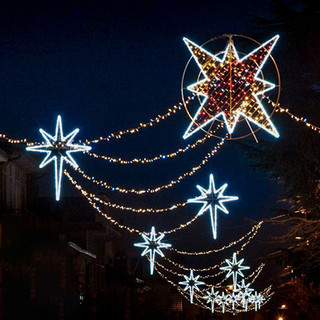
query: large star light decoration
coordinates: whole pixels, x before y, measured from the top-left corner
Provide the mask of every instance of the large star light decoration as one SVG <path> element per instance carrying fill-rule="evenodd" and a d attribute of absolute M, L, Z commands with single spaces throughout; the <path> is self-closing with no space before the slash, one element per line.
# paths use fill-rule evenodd
<path fill-rule="evenodd" d="M 193 303 L 194 291 L 199 291 L 199 285 L 204 285 L 205 283 L 201 281 L 198 280 L 200 276 L 201 275 L 194 277 L 193 270 L 190 271 L 190 275 L 189 277 L 185 275 L 184 274 L 185 281 L 183 281 L 179 282 L 180 285 L 184 285 L 185 286 L 184 291 L 190 290 L 189 291 L 190 302 Z"/>
<path fill-rule="evenodd" d="M 233 253 L 233 255 L 232 260 L 226 259 L 225 260 L 226 264 L 227 262 L 227 266 L 221 267 L 220 266 L 220 270 L 227 271 L 227 273 L 226 278 L 227 278 L 232 275 L 233 277 L 233 288 L 236 288 L 237 286 L 237 276 L 239 275 L 244 278 L 244 274 L 241 272 L 244 270 L 250 269 L 250 267 L 248 266 L 243 266 L 242 264 L 244 260 L 244 259 L 237 261 L 237 258 L 236 253 Z"/>
<path fill-rule="evenodd" d="M 63 170 L 63 166 L 64 162 L 68 163 L 75 168 L 79 167 L 78 166 L 71 154 L 77 152 L 89 151 L 92 147 L 72 143 L 79 130 L 78 127 L 66 136 L 64 136 L 62 126 L 62 120 L 60 114 L 57 118 L 55 134 L 54 137 L 42 129 L 39 130 L 45 141 L 44 144 L 28 147 L 25 149 L 28 151 L 46 153 L 45 157 L 38 167 L 43 168 L 48 164 L 53 161 L 54 162 L 55 178 L 55 195 L 56 201 L 60 201 L 61 187 L 62 176 Z"/>
<path fill-rule="evenodd" d="M 166 243 L 162 243 L 161 241 L 165 235 L 165 234 L 161 233 L 157 238 L 156 234 L 154 225 L 151 229 L 150 235 L 148 238 L 148 235 L 144 234 L 140 235 L 143 237 L 144 241 L 143 243 L 135 243 L 134 246 L 138 247 L 145 248 L 141 255 L 142 256 L 146 255 L 147 254 L 149 255 L 150 267 L 150 273 L 152 276 L 154 271 L 155 257 L 156 253 L 160 255 L 161 257 L 165 256 L 161 250 L 166 248 L 171 247 L 171 244 Z"/>
<path fill-rule="evenodd" d="M 219 189 L 216 189 L 213 174 L 210 174 L 209 179 L 209 186 L 207 190 L 197 184 L 198 189 L 201 193 L 201 195 L 195 198 L 188 200 L 188 203 L 202 203 L 203 205 L 199 211 L 198 215 L 202 215 L 205 211 L 209 210 L 210 214 L 213 237 L 215 240 L 217 236 L 217 211 L 220 210 L 227 214 L 230 213 L 229 212 L 224 205 L 224 202 L 239 200 L 237 196 L 226 196 L 223 194 L 228 185 L 226 184 L 222 185 Z"/>
<path fill-rule="evenodd" d="M 200 46 L 184 37 L 184 41 L 200 69 L 204 79 L 197 82 L 189 86 L 188 89 L 204 98 L 192 121 L 184 134 L 184 140 L 219 117 L 223 118 L 227 130 L 229 134 L 233 133 L 240 116 L 244 117 L 267 132 L 276 137 L 280 136 L 263 106 L 259 97 L 269 90 L 273 89 L 275 85 L 260 78 L 261 71 L 270 54 L 280 36 L 276 35 L 251 52 L 240 59 L 237 51 L 231 39 L 228 43 L 222 58 L 212 54 Z"/>

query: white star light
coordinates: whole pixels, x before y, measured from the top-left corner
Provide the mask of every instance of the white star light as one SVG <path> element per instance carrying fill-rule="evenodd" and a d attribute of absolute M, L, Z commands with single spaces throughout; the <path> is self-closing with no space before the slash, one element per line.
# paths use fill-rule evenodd
<path fill-rule="evenodd" d="M 252 296 L 252 291 L 253 293 L 254 289 L 250 288 L 250 283 L 246 284 L 244 279 L 242 279 L 241 285 L 237 284 L 237 288 L 235 291 L 239 293 L 239 297 L 242 304 L 245 309 L 245 311 L 247 311 L 248 303 L 250 300 Z"/>
<path fill-rule="evenodd" d="M 242 259 L 239 261 L 237 261 L 236 253 L 233 253 L 232 261 L 228 260 L 230 259 L 225 259 L 225 260 L 228 265 L 224 267 L 220 267 L 220 270 L 226 271 L 228 272 L 226 276 L 227 279 L 231 274 L 233 277 L 233 288 L 236 288 L 237 282 L 237 275 L 239 275 L 242 277 L 244 277 L 242 270 L 246 270 L 251 268 L 248 266 L 242 266 L 244 259 Z"/>
<path fill-rule="evenodd" d="M 74 130 L 66 136 L 63 135 L 61 115 L 58 115 L 57 120 L 55 134 L 53 137 L 42 129 L 39 130 L 45 141 L 45 144 L 38 145 L 25 148 L 29 151 L 45 153 L 47 154 L 39 166 L 41 169 L 54 160 L 55 172 L 55 179 L 56 201 L 60 200 L 61 187 L 61 183 L 63 170 L 63 165 L 64 161 L 68 163 L 75 168 L 79 167 L 78 166 L 71 154 L 77 152 L 87 151 L 91 149 L 91 147 L 77 144 L 73 144 L 73 140 L 79 131 L 79 129 Z"/>
<path fill-rule="evenodd" d="M 258 293 L 255 291 L 254 295 L 251 295 L 250 300 L 251 303 L 254 303 L 255 307 L 255 311 L 258 311 L 256 310 L 260 309 L 261 305 L 265 299 L 260 293 Z"/>
<path fill-rule="evenodd" d="M 198 281 L 199 277 L 200 277 L 199 275 L 195 277 L 194 278 L 193 269 L 192 271 L 191 269 L 189 279 L 188 276 L 184 275 L 185 281 L 179 282 L 180 285 L 184 285 L 185 286 L 184 291 L 185 291 L 189 290 L 190 300 L 191 303 L 193 303 L 193 299 L 194 293 L 195 290 L 199 291 L 198 285 L 204 285 L 205 283 L 201 281 Z"/>
<path fill-rule="evenodd" d="M 217 304 L 221 306 L 222 308 L 222 313 L 226 312 L 225 311 L 225 306 L 228 306 L 229 304 L 229 300 L 227 295 L 225 295 L 225 292 L 222 292 L 222 294 L 218 296 L 216 300 Z"/>
<path fill-rule="evenodd" d="M 211 304 L 211 311 L 213 314 L 215 310 L 214 307 L 215 309 L 215 304 L 216 300 L 219 296 L 219 292 L 218 291 L 214 291 L 214 286 L 213 288 L 212 286 L 211 291 L 206 291 L 207 296 L 204 296 L 204 300 L 205 299 L 208 301 L 206 302 Z"/>
<path fill-rule="evenodd" d="M 217 210 L 219 209 L 228 215 L 229 211 L 226 208 L 223 203 L 225 202 L 234 201 L 240 199 L 236 196 L 227 196 L 223 195 L 224 192 L 228 185 L 226 183 L 218 189 L 215 188 L 215 186 L 213 174 L 210 174 L 209 181 L 209 186 L 207 190 L 197 184 L 198 189 L 201 193 L 201 195 L 195 198 L 187 200 L 190 203 L 204 203 L 198 214 L 201 215 L 206 211 L 209 210 L 210 214 L 212 229 L 213 234 L 213 238 L 216 239 L 217 235 Z"/>
<path fill-rule="evenodd" d="M 161 241 L 165 235 L 166 234 L 161 234 L 157 237 L 155 232 L 155 228 L 154 225 L 151 229 L 150 236 L 146 235 L 147 234 L 142 234 L 142 236 L 145 242 L 141 243 L 135 243 L 134 246 L 139 247 L 145 248 L 141 255 L 142 256 L 149 254 L 150 264 L 150 274 L 152 275 L 154 271 L 155 257 L 156 253 L 163 257 L 164 255 L 161 250 L 162 248 L 166 248 L 171 247 L 171 244 L 163 243 L 161 243 Z"/>
<path fill-rule="evenodd" d="M 234 290 L 232 293 L 227 296 L 229 304 L 233 305 L 232 306 L 232 310 L 236 309 L 235 308 L 235 304 L 236 305 L 239 303 L 240 299 L 239 293 L 238 295 Z"/>

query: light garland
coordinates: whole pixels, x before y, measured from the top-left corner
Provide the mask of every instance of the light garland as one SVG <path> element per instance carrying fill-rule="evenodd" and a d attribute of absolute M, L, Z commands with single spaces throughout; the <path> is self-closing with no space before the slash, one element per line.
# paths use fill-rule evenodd
<path fill-rule="evenodd" d="M 285 113 L 289 115 L 291 119 L 294 119 L 295 121 L 303 123 L 305 126 L 309 128 L 318 133 L 320 133 L 320 127 L 312 124 L 309 122 L 308 122 L 307 118 L 303 117 L 299 117 L 290 112 L 288 108 L 281 107 L 279 103 L 275 103 L 267 96 L 264 97 L 266 98 L 268 103 L 270 103 L 273 107 L 277 108 L 275 110 L 275 112 L 280 113 Z"/>
<path fill-rule="evenodd" d="M 212 138 L 211 134 L 206 136 L 202 138 L 197 140 L 196 142 L 191 144 L 189 143 L 186 147 L 177 149 L 176 151 L 166 154 L 162 154 L 149 158 L 135 158 L 126 160 L 120 157 L 114 157 L 102 155 L 99 155 L 95 153 L 89 151 L 85 152 L 84 153 L 96 159 L 100 159 L 111 163 L 118 163 L 122 165 L 143 164 L 152 163 L 161 160 L 170 159 L 175 157 L 186 152 L 195 148 L 199 145 L 202 144 L 208 139 Z M 223 127 L 223 123 L 219 123 L 215 129 L 214 128 L 213 133 L 215 133 L 219 128 Z"/>
<path fill-rule="evenodd" d="M 185 266 L 180 263 L 175 262 L 169 258 L 168 257 L 164 257 L 164 261 L 165 260 L 173 265 L 178 268 L 189 271 L 192 269 L 196 271 L 197 272 L 204 272 L 211 271 L 222 266 L 224 262 L 223 260 L 220 264 L 218 264 L 214 265 L 207 268 L 190 268 Z M 252 240 L 255 236 L 258 233 L 253 233 L 248 239 L 245 243 L 243 243 L 239 250 L 235 251 L 236 254 L 238 254 L 244 250 L 246 246 L 250 244 Z M 222 273 L 221 271 L 220 275 Z"/>
<path fill-rule="evenodd" d="M 75 186 L 88 201 L 91 206 L 104 217 L 110 222 L 116 226 L 121 229 L 124 229 L 132 233 L 136 233 L 140 235 L 143 234 L 149 234 L 145 232 L 135 228 L 129 227 L 120 223 L 116 220 L 102 211 L 98 205 L 95 202 L 94 198 L 90 198 L 90 194 L 80 189 L 79 190 L 79 185 L 73 180 L 72 184 Z M 186 222 L 172 229 L 159 232 L 156 234 L 169 234 L 177 232 L 189 226 L 190 225 L 199 218 L 199 215 L 195 215 L 193 218 Z"/>
<path fill-rule="evenodd" d="M 129 189 L 124 188 L 110 185 L 106 182 L 102 180 L 99 180 L 94 177 L 87 174 L 80 168 L 74 168 L 77 172 L 81 174 L 83 178 L 96 184 L 108 190 L 115 191 L 122 193 L 133 193 L 139 195 L 150 193 L 150 194 L 159 192 L 159 191 L 171 188 L 180 183 L 184 178 L 192 176 L 206 164 L 209 160 L 211 158 L 218 152 L 220 148 L 224 145 L 225 141 L 223 138 L 210 152 L 208 152 L 198 165 L 194 166 L 190 171 L 186 172 L 175 179 L 164 185 L 159 186 L 154 188 L 141 189 L 137 189 L 133 188 Z"/>
<path fill-rule="evenodd" d="M 105 201 L 99 198 L 96 194 L 92 193 L 90 193 L 84 189 L 82 187 L 70 174 L 67 170 L 65 170 L 65 174 L 71 183 L 80 191 L 84 194 L 88 194 L 89 197 L 95 201 L 101 204 L 118 210 L 131 211 L 131 212 L 144 214 L 151 213 L 158 213 L 171 212 L 179 208 L 187 206 L 187 202 L 183 202 L 174 204 L 171 206 L 167 208 L 135 208 L 113 203 L 110 201 Z"/>
<path fill-rule="evenodd" d="M 114 139 L 120 139 L 125 135 L 138 133 L 141 129 L 154 126 L 155 125 L 161 121 L 166 119 L 172 115 L 183 109 L 183 104 L 184 103 L 180 102 L 178 104 L 168 109 L 168 111 L 163 114 L 160 114 L 155 117 L 148 122 L 142 123 L 141 123 L 136 127 L 123 130 L 120 130 L 120 131 L 116 133 L 112 133 L 105 137 L 102 136 L 97 139 L 90 140 L 86 140 L 82 143 L 87 144 L 89 144 L 98 143 L 103 141 L 108 142 Z M 187 104 L 192 100 L 194 99 L 195 95 L 191 95 L 186 99 L 185 103 Z"/>
<path fill-rule="evenodd" d="M 195 256 L 202 255 L 206 255 L 223 251 L 239 243 L 252 234 L 251 238 L 250 236 L 250 242 L 252 238 L 253 239 L 258 232 L 264 221 L 260 221 L 257 225 L 253 226 L 251 230 L 246 234 L 237 240 L 229 243 L 229 244 L 218 249 L 213 249 L 205 251 L 196 252 L 192 252 L 182 251 L 175 248 L 169 248 L 168 250 L 172 251 L 178 254 L 184 255 Z"/>

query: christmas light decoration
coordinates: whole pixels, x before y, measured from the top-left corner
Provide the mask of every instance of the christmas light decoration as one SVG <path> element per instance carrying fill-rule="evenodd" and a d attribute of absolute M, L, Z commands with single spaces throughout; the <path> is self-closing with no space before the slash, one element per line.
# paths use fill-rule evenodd
<path fill-rule="evenodd" d="M 228 295 L 227 296 L 228 301 L 231 306 L 232 306 L 232 310 L 235 310 L 236 305 L 239 303 L 240 298 L 238 294 L 234 291 L 232 291 L 232 293 Z"/>
<path fill-rule="evenodd" d="M 82 195 L 86 198 L 91 206 L 104 217 L 110 222 L 121 229 L 124 229 L 130 232 L 141 234 L 145 233 L 145 232 L 135 228 L 129 227 L 125 225 L 120 223 L 114 219 L 106 213 L 102 211 L 99 205 L 97 205 L 96 201 L 93 194 L 91 194 L 83 189 L 77 182 L 76 180 L 71 177 L 69 173 L 65 170 L 64 171 L 64 172 L 71 184 L 75 186 L 76 189 L 80 191 Z M 199 215 L 198 214 L 186 222 L 185 223 L 181 223 L 179 226 L 169 230 L 166 230 L 160 233 L 169 234 L 174 233 L 185 228 L 189 226 L 198 219 Z"/>
<path fill-rule="evenodd" d="M 242 266 L 244 259 L 242 259 L 239 261 L 237 261 L 237 254 L 235 253 L 233 253 L 232 261 L 228 260 L 230 259 L 225 259 L 225 261 L 227 264 L 227 266 L 223 267 L 220 268 L 220 270 L 226 271 L 228 272 L 226 276 L 226 278 L 227 278 L 232 275 L 233 279 L 233 287 L 236 288 L 237 282 L 237 275 L 244 277 L 242 270 L 246 270 L 251 268 L 247 266 Z"/>
<path fill-rule="evenodd" d="M 254 304 L 255 307 L 255 311 L 258 311 L 256 310 L 260 309 L 261 305 L 265 299 L 260 293 L 255 292 L 251 297 L 250 300 L 250 302 Z"/>
<path fill-rule="evenodd" d="M 53 161 L 54 162 L 55 178 L 56 201 L 60 201 L 61 186 L 61 182 L 63 170 L 63 165 L 64 161 L 72 166 L 72 167 L 77 168 L 78 166 L 71 154 L 77 152 L 83 151 L 87 151 L 91 149 L 91 147 L 78 144 L 73 144 L 73 140 L 79 131 L 79 129 L 74 130 L 66 136 L 63 135 L 61 115 L 60 114 L 57 118 L 55 134 L 53 137 L 42 129 L 39 130 L 44 139 L 46 143 L 42 145 L 32 146 L 26 148 L 27 151 L 46 153 L 45 157 L 38 167 L 43 168 L 48 164 Z"/>
<path fill-rule="evenodd" d="M 185 291 L 189 290 L 190 302 L 193 303 L 193 299 L 194 293 L 195 290 L 199 291 L 199 285 L 204 285 L 205 283 L 201 281 L 198 280 L 200 276 L 199 275 L 195 277 L 194 278 L 193 270 L 190 271 L 190 275 L 189 277 L 185 275 L 184 274 L 185 281 L 183 281 L 179 282 L 180 285 L 184 285 L 185 286 L 184 291 Z"/>
<path fill-rule="evenodd" d="M 248 304 L 251 300 L 252 292 L 255 290 L 249 287 L 251 286 L 250 282 L 249 284 L 245 284 L 245 280 L 243 279 L 242 278 L 241 285 L 237 284 L 236 283 L 236 287 L 235 291 L 238 292 L 240 300 L 246 312 L 248 309 Z"/>
<path fill-rule="evenodd" d="M 216 292 L 213 286 L 210 291 L 206 291 L 206 296 L 204 296 L 204 299 L 207 300 L 207 304 L 211 303 L 211 312 L 214 313 L 215 309 L 215 303 L 218 297 L 219 297 L 219 293 L 217 290 Z"/>
<path fill-rule="evenodd" d="M 160 160 L 164 160 L 173 158 L 177 156 L 195 148 L 199 145 L 204 143 L 207 139 L 211 138 L 212 137 L 207 135 L 203 138 L 197 140 L 195 143 L 189 144 L 186 147 L 177 149 L 176 151 L 166 154 L 162 154 L 149 158 L 139 158 L 127 159 L 127 160 L 120 157 L 116 158 L 116 157 L 107 156 L 103 155 L 99 155 L 95 153 L 90 152 L 86 152 L 87 155 L 94 158 L 99 159 L 110 162 L 111 163 L 118 163 L 122 165 L 142 164 L 153 163 Z M 215 132 L 215 131 L 223 126 L 221 122 L 213 132 Z"/>
<path fill-rule="evenodd" d="M 246 234 L 242 237 L 235 241 L 229 243 L 229 244 L 218 249 L 214 249 L 205 251 L 198 251 L 194 252 L 182 251 L 175 248 L 170 248 L 167 250 L 173 251 L 178 254 L 184 255 L 195 256 L 202 255 L 206 255 L 223 251 L 230 248 L 235 245 L 239 243 L 245 239 L 248 238 L 249 243 L 255 236 L 264 222 L 260 221 L 257 225 L 253 226 L 251 230 Z"/>
<path fill-rule="evenodd" d="M 85 140 L 84 144 L 89 144 L 98 143 L 104 141 L 108 142 L 114 139 L 120 139 L 124 136 L 128 134 L 133 134 L 138 133 L 141 129 L 151 127 L 155 125 L 175 114 L 179 111 L 182 110 L 183 103 L 181 102 L 180 102 L 167 110 L 164 114 L 160 114 L 150 120 L 149 122 L 141 123 L 136 127 L 122 130 L 116 133 L 112 133 L 105 137 L 102 136 L 97 139 L 89 140 Z M 194 99 L 195 95 L 193 94 L 188 97 L 184 103 L 188 104 L 190 101 Z"/>
<path fill-rule="evenodd" d="M 171 244 L 161 242 L 165 235 L 163 233 L 161 234 L 157 237 L 155 232 L 155 228 L 154 225 L 151 229 L 150 235 L 148 238 L 148 235 L 144 234 L 141 235 L 143 238 L 145 242 L 141 243 L 135 243 L 134 246 L 138 247 L 145 248 L 141 255 L 142 256 L 149 254 L 150 268 L 150 273 L 152 276 L 154 271 L 155 255 L 156 253 L 163 257 L 164 255 L 161 250 L 162 249 L 166 248 L 171 247 Z"/>
<path fill-rule="evenodd" d="M 226 196 L 223 194 L 228 185 L 226 183 L 218 189 L 215 188 L 215 186 L 213 174 L 210 174 L 209 179 L 209 186 L 207 190 L 197 184 L 198 189 L 201 193 L 201 195 L 195 198 L 188 200 L 188 203 L 202 203 L 203 205 L 199 212 L 199 215 L 202 215 L 205 211 L 209 210 L 210 214 L 211 224 L 212 228 L 213 238 L 216 239 L 217 235 L 217 210 L 220 210 L 227 214 L 230 212 L 226 208 L 223 203 L 226 202 L 238 200 L 238 196 Z"/>
<path fill-rule="evenodd" d="M 116 186 L 109 185 L 108 183 L 102 180 L 99 180 L 94 177 L 87 174 L 80 168 L 74 168 L 77 172 L 81 174 L 83 178 L 94 183 L 99 186 L 111 191 L 116 191 L 122 193 L 132 193 L 140 195 L 147 193 L 151 193 L 150 194 L 159 192 L 163 190 L 169 189 L 177 185 L 183 180 L 188 177 L 192 176 L 205 165 L 208 163 L 209 159 L 216 155 L 216 154 L 224 144 L 226 140 L 222 139 L 211 151 L 206 154 L 199 164 L 191 168 L 190 171 L 185 172 L 175 179 L 171 180 L 169 183 L 152 188 L 142 189 L 138 189 L 132 188 L 128 189 Z"/>
<path fill-rule="evenodd" d="M 204 98 L 198 110 L 183 137 L 187 138 L 217 118 L 222 117 L 229 133 L 232 134 L 241 115 L 275 137 L 279 137 L 279 133 L 274 126 L 263 106 L 259 97 L 269 90 L 273 89 L 275 85 L 260 78 L 261 69 L 270 55 L 279 37 L 280 36 L 276 35 L 251 52 L 240 59 L 231 37 L 229 41 L 222 58 L 212 54 L 200 46 L 184 37 L 184 41 L 200 69 L 205 79 L 188 86 L 189 90 Z"/>

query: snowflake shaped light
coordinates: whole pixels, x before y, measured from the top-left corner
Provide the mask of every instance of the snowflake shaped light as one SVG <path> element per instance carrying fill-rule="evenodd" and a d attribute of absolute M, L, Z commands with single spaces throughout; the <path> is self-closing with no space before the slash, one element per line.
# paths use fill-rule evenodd
<path fill-rule="evenodd" d="M 261 305 L 265 299 L 264 296 L 259 293 L 255 291 L 255 292 L 250 298 L 250 302 L 254 304 L 255 308 L 255 310 L 256 312 L 259 308 L 260 310 Z"/>
<path fill-rule="evenodd" d="M 206 296 L 204 296 L 204 299 L 208 301 L 206 302 L 211 304 L 211 312 L 214 313 L 215 309 L 215 304 L 216 300 L 219 296 L 219 292 L 214 290 L 214 287 L 212 287 L 210 291 L 206 291 Z"/>
<path fill-rule="evenodd" d="M 141 255 L 142 256 L 146 255 L 147 254 L 149 255 L 150 265 L 150 273 L 152 276 L 154 271 L 155 257 L 156 253 L 163 257 L 164 255 L 161 249 L 171 247 L 171 244 L 166 243 L 162 243 L 161 240 L 164 238 L 165 234 L 161 234 L 157 237 L 156 235 L 155 228 L 154 225 L 151 229 L 150 235 L 143 234 L 141 235 L 143 238 L 145 242 L 141 243 L 135 243 L 134 246 L 138 247 L 145 248 Z"/>
<path fill-rule="evenodd" d="M 237 196 L 226 196 L 223 194 L 228 185 L 226 183 L 218 189 L 216 189 L 213 174 L 210 174 L 209 179 L 209 186 L 207 190 L 197 184 L 198 189 L 201 193 L 201 195 L 195 198 L 188 200 L 188 203 L 202 203 L 203 205 L 200 210 L 198 214 L 201 215 L 206 211 L 209 210 L 210 214 L 211 224 L 212 228 L 213 238 L 216 239 L 217 235 L 217 211 L 220 210 L 227 214 L 230 213 L 229 212 L 224 205 L 224 202 L 239 200 Z"/>
<path fill-rule="evenodd" d="M 246 270 L 251 268 L 248 266 L 243 266 L 242 264 L 244 260 L 244 259 L 237 261 L 237 258 L 236 253 L 233 253 L 233 255 L 232 260 L 226 259 L 225 260 L 228 266 L 220 267 L 220 270 L 227 271 L 227 273 L 226 278 L 227 278 L 232 275 L 233 277 L 233 288 L 236 288 L 237 282 L 237 275 L 239 275 L 242 277 L 244 277 L 242 270 Z"/>
<path fill-rule="evenodd" d="M 279 37 L 280 36 L 276 35 L 251 52 L 240 59 L 231 38 L 225 50 L 222 59 L 213 54 L 184 37 L 184 41 L 203 74 L 204 79 L 189 86 L 188 89 L 204 98 L 192 121 L 183 136 L 185 139 L 219 117 L 222 117 L 226 125 L 227 131 L 232 134 L 241 115 L 267 132 L 276 137 L 280 136 L 263 106 L 259 97 L 269 90 L 273 89 L 275 85 L 260 78 L 261 70 L 266 61 L 270 55 Z"/>
<path fill-rule="evenodd" d="M 246 312 L 247 310 L 248 304 L 251 300 L 252 296 L 252 291 L 253 293 L 254 289 L 250 288 L 251 283 L 245 284 L 245 279 L 242 279 L 241 284 L 240 286 L 238 283 L 235 291 L 238 292 L 240 300 L 240 301 L 245 309 Z"/>
<path fill-rule="evenodd" d="M 216 300 L 217 304 L 221 306 L 222 310 L 222 313 L 225 313 L 225 307 L 229 305 L 230 304 L 229 301 L 228 295 L 225 294 L 225 292 L 222 292 L 222 294 L 218 296 Z"/>
<path fill-rule="evenodd" d="M 78 166 L 71 154 L 77 152 L 89 151 L 92 147 L 72 143 L 79 130 L 78 127 L 66 136 L 64 136 L 62 128 L 62 120 L 60 114 L 57 118 L 55 134 L 54 137 L 42 129 L 39 130 L 45 141 L 45 143 L 40 145 L 32 146 L 26 148 L 27 151 L 46 153 L 45 157 L 38 167 L 43 168 L 48 164 L 53 161 L 54 162 L 55 178 L 55 182 L 56 200 L 59 201 L 60 199 L 61 188 L 61 184 L 63 169 L 63 164 L 64 162 L 68 163 L 75 168 L 79 167 Z"/>
<path fill-rule="evenodd" d="M 193 303 L 194 290 L 199 291 L 198 285 L 204 285 L 205 283 L 201 281 L 198 281 L 199 277 L 200 277 L 199 275 L 195 277 L 194 278 L 193 270 L 190 271 L 190 275 L 189 277 L 185 275 L 184 274 L 185 281 L 183 281 L 179 282 L 180 285 L 184 285 L 185 286 L 184 291 L 185 291 L 189 290 L 190 302 Z"/>

